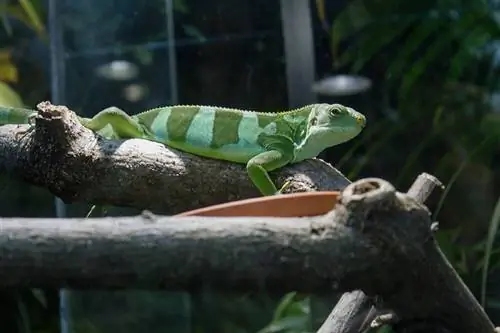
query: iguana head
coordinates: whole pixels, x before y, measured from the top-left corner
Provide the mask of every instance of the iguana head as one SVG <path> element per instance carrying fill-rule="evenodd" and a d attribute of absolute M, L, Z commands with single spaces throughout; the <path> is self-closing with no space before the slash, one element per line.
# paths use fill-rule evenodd
<path fill-rule="evenodd" d="M 313 106 L 309 115 L 304 137 L 302 143 L 297 147 L 296 160 L 316 157 L 320 152 L 329 147 L 334 146 L 347 141 L 358 135 L 363 129 L 366 123 L 366 119 L 364 115 L 358 112 L 353 109 L 340 104 L 317 104 Z"/>

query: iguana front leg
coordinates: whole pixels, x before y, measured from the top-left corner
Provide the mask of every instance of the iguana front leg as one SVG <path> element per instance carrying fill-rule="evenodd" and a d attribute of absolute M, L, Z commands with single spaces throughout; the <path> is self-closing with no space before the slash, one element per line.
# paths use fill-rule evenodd
<path fill-rule="evenodd" d="M 119 138 L 142 138 L 144 135 L 144 131 L 141 125 L 137 121 L 122 110 L 116 107 L 110 107 L 101 111 L 89 119 L 85 117 L 81 119 L 83 125 L 87 128 L 96 132 L 102 131 L 102 133 L 107 133 L 103 136 L 110 137 Z M 104 130 L 108 125 L 112 127 L 114 133 Z"/>
<path fill-rule="evenodd" d="M 289 184 L 287 183 L 278 191 L 275 185 L 269 176 L 268 172 L 288 164 L 292 160 L 291 156 L 279 150 L 270 150 L 257 155 L 248 161 L 246 166 L 249 177 L 262 194 L 266 196 L 271 195 L 281 194 L 281 191 Z"/>

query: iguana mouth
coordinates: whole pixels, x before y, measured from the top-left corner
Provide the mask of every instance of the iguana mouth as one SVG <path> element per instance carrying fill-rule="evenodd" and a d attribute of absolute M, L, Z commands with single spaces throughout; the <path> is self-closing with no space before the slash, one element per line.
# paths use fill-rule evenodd
<path fill-rule="evenodd" d="M 350 126 L 337 126 L 333 127 L 328 125 L 322 125 L 320 126 L 315 126 L 317 127 L 324 131 L 325 130 L 327 130 L 329 132 L 343 132 L 341 133 L 350 132 L 354 132 L 359 131 L 364 127 Z"/>

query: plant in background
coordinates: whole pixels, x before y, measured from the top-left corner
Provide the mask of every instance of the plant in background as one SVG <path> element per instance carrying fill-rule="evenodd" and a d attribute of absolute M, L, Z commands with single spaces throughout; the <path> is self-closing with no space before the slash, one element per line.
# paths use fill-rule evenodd
<path fill-rule="evenodd" d="M 42 9 L 42 2 L 39 0 L 18 0 L 14 1 L 2 0 L 0 3 L 0 18 L 3 29 L 4 36 L 1 36 L 4 45 L 0 45 L 0 104 L 18 107 L 24 106 L 23 99 L 16 90 L 12 88 L 9 84 L 17 84 L 19 79 L 18 69 L 12 60 L 12 53 L 15 46 L 7 46 L 6 40 L 13 38 L 15 43 L 15 38 L 10 21 L 15 20 L 19 21 L 27 28 L 35 32 L 40 40 L 47 41 L 48 37 L 46 31 L 45 26 L 41 17 Z"/>
<path fill-rule="evenodd" d="M 301 297 L 294 292 L 290 292 L 284 296 L 276 308 L 271 322 L 256 333 L 312 333 L 313 331 L 311 323 L 310 308 L 310 301 L 308 297 Z"/>
<path fill-rule="evenodd" d="M 481 301 L 486 302 L 486 276 L 499 266 L 499 250 L 493 246 L 497 231 L 500 212 L 498 206 L 493 213 L 499 192 L 493 185 L 498 176 L 497 148 L 500 136 L 499 70 L 500 40 L 500 27 L 496 2 L 489 1 L 427 0 L 412 2 L 401 0 L 349 0 L 329 25 L 324 0 L 316 0 L 317 13 L 330 37 L 333 69 L 358 73 L 371 77 L 375 83 L 376 91 L 371 120 L 363 139 L 353 150 L 363 148 L 364 159 L 352 167 L 350 178 L 364 172 L 384 177 L 400 187 L 408 183 L 414 175 L 425 170 L 436 174 L 448 187 L 434 207 L 434 216 L 446 230 L 440 231 L 437 238 L 449 259 Z M 346 163 L 351 152 L 340 162 Z"/>

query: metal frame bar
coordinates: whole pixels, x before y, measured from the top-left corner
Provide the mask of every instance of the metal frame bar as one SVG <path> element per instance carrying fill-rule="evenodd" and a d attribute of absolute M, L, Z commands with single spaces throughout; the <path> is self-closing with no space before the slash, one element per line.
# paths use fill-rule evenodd
<path fill-rule="evenodd" d="M 317 96 L 312 90 L 315 79 L 315 61 L 313 31 L 309 0 L 280 0 L 281 4 L 282 28 L 283 32 L 285 57 L 286 61 L 286 74 L 288 99 L 289 107 L 293 108 L 316 102 Z"/>

